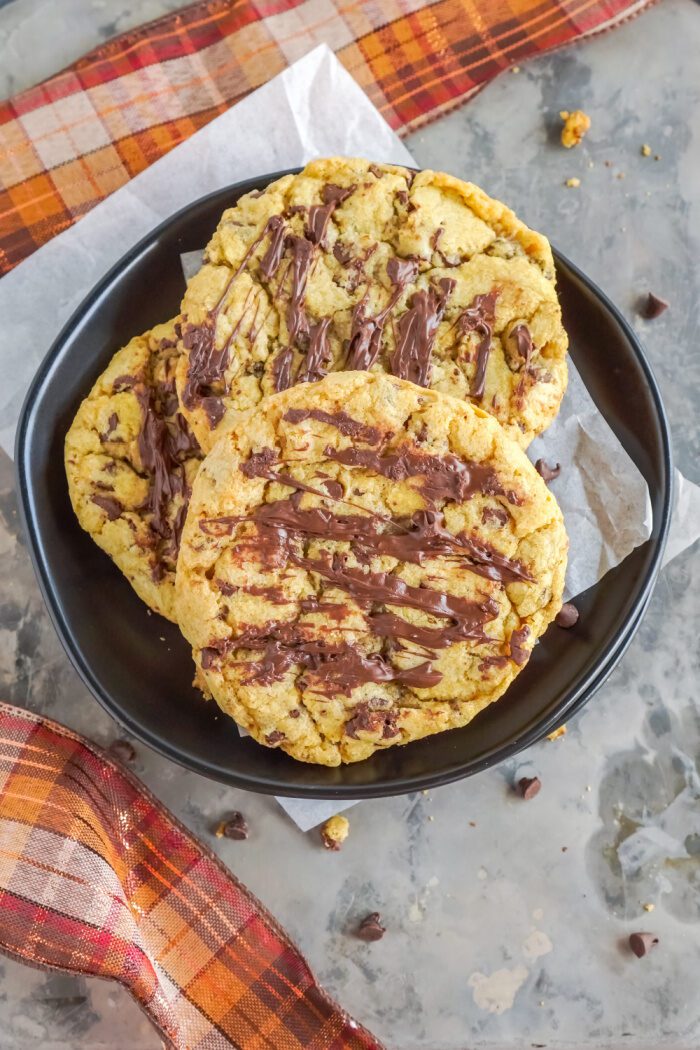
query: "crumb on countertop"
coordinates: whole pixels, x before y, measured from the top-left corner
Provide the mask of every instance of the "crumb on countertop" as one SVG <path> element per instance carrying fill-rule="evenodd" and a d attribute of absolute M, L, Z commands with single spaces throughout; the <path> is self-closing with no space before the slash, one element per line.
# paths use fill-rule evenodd
<path fill-rule="evenodd" d="M 571 177 L 566 180 L 565 185 L 570 188 L 577 188 L 580 186 L 581 182 L 580 178 L 576 177 Z"/>
<path fill-rule="evenodd" d="M 547 735 L 547 739 L 551 741 L 558 739 L 563 736 L 567 733 L 567 728 L 565 723 L 551 733 Z"/>
<path fill-rule="evenodd" d="M 588 131 L 591 125 L 591 121 L 588 115 L 581 110 L 570 111 L 564 110 L 560 111 L 560 116 L 564 123 L 561 133 L 561 139 L 562 145 L 566 148 L 571 148 L 577 146 Z"/>
<path fill-rule="evenodd" d="M 646 157 L 650 156 L 652 152 L 651 147 L 647 144 L 642 144 L 640 151 L 642 156 Z"/>
<path fill-rule="evenodd" d="M 321 828 L 321 834 L 323 845 L 326 849 L 334 851 L 339 851 L 342 845 L 347 838 L 349 833 L 349 822 L 347 818 L 341 815 L 335 815 L 328 819 Z"/>

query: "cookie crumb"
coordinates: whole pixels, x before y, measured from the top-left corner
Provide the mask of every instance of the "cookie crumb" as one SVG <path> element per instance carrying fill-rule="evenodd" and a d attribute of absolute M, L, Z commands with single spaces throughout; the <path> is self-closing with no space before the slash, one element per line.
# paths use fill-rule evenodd
<path fill-rule="evenodd" d="M 656 161 L 660 161 L 661 159 L 661 155 L 657 154 L 654 155 L 654 160 Z"/>
<path fill-rule="evenodd" d="M 521 69 L 518 65 L 514 65 L 516 66 L 511 67 L 511 72 L 515 74 L 519 73 Z"/>
<path fill-rule="evenodd" d="M 630 948 L 637 958 L 641 958 L 648 954 L 660 941 L 654 934 L 647 932 L 632 933 L 629 937 L 629 944 Z"/>
<path fill-rule="evenodd" d="M 644 911 L 646 912 L 650 912 L 654 910 L 655 906 L 653 903 L 647 902 L 642 905 Z"/>
<path fill-rule="evenodd" d="M 535 797 L 539 792 L 541 788 L 541 780 L 537 777 L 530 778 L 524 777 L 518 781 L 516 790 L 520 797 L 525 800 L 529 800 Z"/>
<path fill-rule="evenodd" d="M 385 927 L 381 924 L 381 917 L 379 912 L 374 912 L 368 914 L 360 923 L 355 932 L 357 937 L 368 942 L 373 942 L 382 939 L 386 931 Z"/>
<path fill-rule="evenodd" d="M 561 848 L 561 852 L 564 853 L 568 851 L 568 847 L 564 846 L 562 847 Z"/>
<path fill-rule="evenodd" d="M 215 835 L 218 839 L 223 837 L 235 840 L 244 840 L 248 838 L 249 834 L 249 828 L 246 820 L 240 812 L 234 811 L 228 818 L 220 822 L 215 831 Z"/>
<path fill-rule="evenodd" d="M 647 144 L 642 144 L 640 151 L 642 156 L 646 157 L 650 156 L 652 152 L 651 147 Z"/>
<path fill-rule="evenodd" d="M 623 172 L 617 172 L 615 175 L 616 178 L 620 180 L 625 178 L 627 173 Z"/>
<path fill-rule="evenodd" d="M 473 828 L 475 828 L 477 827 L 477 823 L 474 821 L 469 821 L 469 826 Z"/>
<path fill-rule="evenodd" d="M 565 181 L 565 185 L 570 188 L 577 188 L 581 185 L 581 180 L 577 177 L 570 177 Z"/>
<path fill-rule="evenodd" d="M 566 148 L 571 148 L 577 146 L 591 127 L 591 121 L 587 114 L 579 109 L 570 112 L 565 110 L 560 111 L 560 118 L 565 122 L 561 132 L 561 143 Z"/>
<path fill-rule="evenodd" d="M 567 734 L 567 727 L 565 723 L 551 733 L 547 735 L 547 739 L 551 741 L 558 739 L 563 736 Z"/>
<path fill-rule="evenodd" d="M 121 739 L 117 739 L 110 744 L 108 748 L 108 753 L 113 757 L 124 763 L 130 763 L 134 761 L 136 757 L 136 750 L 129 740 Z"/>
<path fill-rule="evenodd" d="M 321 829 L 321 836 L 323 845 L 325 849 L 333 851 L 339 851 L 347 838 L 349 833 L 349 822 L 347 818 L 341 815 L 334 815 L 325 822 Z"/>

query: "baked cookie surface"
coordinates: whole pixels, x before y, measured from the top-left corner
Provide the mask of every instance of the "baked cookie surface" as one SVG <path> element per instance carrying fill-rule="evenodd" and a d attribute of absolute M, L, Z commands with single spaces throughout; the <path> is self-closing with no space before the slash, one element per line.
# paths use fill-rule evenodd
<path fill-rule="evenodd" d="M 568 542 L 558 504 L 525 455 L 489 414 L 466 402 L 378 373 L 338 372 L 313 385 L 298 385 L 267 400 L 264 413 L 253 410 L 218 441 L 195 480 L 177 568 L 176 609 L 181 629 L 192 646 L 200 685 L 260 743 L 279 747 L 297 759 L 329 765 L 361 760 L 381 749 L 463 725 L 500 696 L 527 661 L 532 647 L 560 608 Z"/>
<path fill-rule="evenodd" d="M 71 501 L 79 522 L 130 581 L 140 598 L 153 610 L 172 620 L 176 560 L 191 487 L 202 457 L 198 444 L 180 410 L 175 389 L 175 373 L 178 357 L 179 319 L 175 319 L 131 340 L 123 349 L 119 350 L 80 407 L 65 440 L 65 464 Z"/>
<path fill-rule="evenodd" d="M 183 355 L 178 371 L 178 391 L 184 411 L 205 451 L 240 412 L 254 406 L 261 397 L 342 369 L 380 371 L 472 401 L 495 416 L 523 448 L 554 419 L 566 386 L 566 338 L 556 293 L 552 253 L 547 239 L 526 227 L 508 208 L 473 185 L 441 173 L 407 169 L 342 158 L 312 161 L 300 174 L 283 177 L 263 191 L 250 193 L 224 214 L 206 250 L 204 267 L 190 281 L 183 302 Z"/>

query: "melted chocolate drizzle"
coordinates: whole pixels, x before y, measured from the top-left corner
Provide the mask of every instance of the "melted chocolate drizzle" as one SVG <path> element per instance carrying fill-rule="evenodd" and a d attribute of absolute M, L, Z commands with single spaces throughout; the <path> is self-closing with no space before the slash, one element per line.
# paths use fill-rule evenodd
<path fill-rule="evenodd" d="M 275 390 L 279 392 L 288 389 L 291 385 L 291 379 L 293 360 L 294 355 L 292 349 L 288 347 L 279 352 L 273 363 L 272 370 L 272 375 Z"/>
<path fill-rule="evenodd" d="M 289 409 L 282 418 L 286 421 L 295 424 L 310 419 L 325 423 L 332 426 L 344 435 L 367 444 L 377 445 L 383 436 L 378 428 L 361 423 L 344 412 L 329 413 L 319 409 Z"/>
<path fill-rule="evenodd" d="M 505 492 L 500 484 L 494 471 L 484 465 L 462 460 L 452 454 L 441 456 L 429 455 L 408 447 L 384 454 L 370 450 L 351 448 L 341 450 L 325 449 L 326 458 L 351 466 L 360 466 L 382 475 L 394 481 L 401 481 L 414 476 L 423 477 L 420 488 L 425 498 L 432 504 L 441 499 L 464 502 L 476 494 L 503 495 L 513 504 L 519 504 L 519 498 L 512 492 Z"/>
<path fill-rule="evenodd" d="M 296 378 L 296 383 L 315 382 L 323 378 L 327 373 L 327 366 L 332 360 L 332 354 L 328 338 L 328 332 L 331 322 L 331 318 L 324 318 L 316 324 L 312 325 L 309 332 L 309 344 L 305 358 L 297 373 Z"/>
<path fill-rule="evenodd" d="M 271 234 L 271 243 L 262 263 L 266 261 L 268 268 L 280 265 L 277 256 L 280 252 L 277 240 L 282 236 L 280 216 L 272 216 L 267 222 L 263 230 L 247 249 L 240 263 L 227 280 L 219 298 L 202 323 L 198 325 L 188 324 L 183 327 L 183 344 L 189 352 L 187 377 L 182 396 L 183 403 L 190 411 L 202 402 L 212 429 L 219 423 L 225 411 L 218 397 L 212 397 L 210 389 L 213 384 L 223 380 L 228 366 L 231 342 L 241 323 L 247 306 L 248 300 L 234 332 L 225 345 L 217 349 L 215 344 L 217 320 L 236 279 L 246 266 L 250 258 L 266 236 Z"/>
<path fill-rule="evenodd" d="M 499 291 L 495 289 L 488 293 L 475 296 L 470 306 L 459 314 L 455 324 L 462 336 L 470 332 L 475 332 L 481 337 L 477 349 L 477 364 L 475 374 L 472 381 L 470 395 L 477 400 L 481 400 L 484 394 L 486 371 L 491 348 L 492 328 L 494 321 L 496 301 Z"/>
<path fill-rule="evenodd" d="M 394 257 L 387 262 L 387 274 L 394 289 L 386 305 L 380 312 L 373 316 L 366 316 L 366 300 L 365 296 L 353 309 L 351 320 L 351 331 L 345 367 L 350 370 L 369 370 L 375 362 L 380 352 L 383 329 L 388 317 L 409 283 L 415 280 L 418 271 L 417 262 L 411 259 L 401 259 Z"/>
<path fill-rule="evenodd" d="M 285 244 L 292 252 L 292 286 L 286 316 L 290 345 L 294 346 L 299 336 L 308 334 L 309 324 L 305 309 L 304 298 L 307 280 L 313 254 L 313 246 L 310 241 L 295 235 L 291 235 L 286 238 Z"/>
<path fill-rule="evenodd" d="M 302 508 L 304 490 L 335 502 L 346 502 L 334 479 L 324 493 L 274 469 L 278 455 L 270 447 L 252 454 L 239 468 L 245 476 L 276 480 L 297 490 L 289 498 L 259 505 L 249 517 L 226 516 L 200 521 L 200 530 L 211 536 L 230 535 L 238 524 L 253 524 L 257 535 L 244 537 L 243 546 L 255 551 L 262 565 L 294 565 L 322 578 L 329 586 L 349 596 L 363 612 L 368 634 L 384 641 L 387 652 L 368 654 L 350 643 L 328 643 L 313 637 L 314 625 L 301 622 L 276 622 L 246 628 L 228 640 L 214 642 L 202 652 L 203 667 L 214 666 L 222 653 L 240 649 L 261 652 L 260 659 L 245 662 L 244 683 L 264 685 L 280 679 L 294 666 L 303 669 L 305 687 L 322 695 L 348 694 L 361 684 L 393 682 L 417 689 L 435 687 L 443 677 L 430 663 L 436 652 L 460 641 L 489 642 L 484 626 L 499 615 L 499 604 L 491 595 L 468 598 L 424 586 L 414 586 L 392 573 L 367 569 L 371 555 L 386 555 L 418 564 L 431 557 L 457 558 L 469 571 L 500 584 L 533 579 L 527 568 L 466 534 L 453 535 L 446 530 L 442 513 L 432 510 L 418 511 L 409 520 L 395 521 L 367 512 L 339 516 L 325 506 Z M 394 454 L 352 449 L 325 452 L 331 458 L 371 468 L 396 480 L 415 475 L 424 476 L 433 495 L 464 500 L 481 488 L 498 488 L 494 473 L 481 465 L 464 463 L 453 456 L 424 456 L 407 447 Z M 311 596 L 300 601 L 301 614 L 324 612 L 340 625 L 351 610 L 344 602 Z M 288 411 L 290 423 L 314 417 L 352 433 L 359 424 L 350 417 L 303 409 Z M 349 544 L 359 564 L 350 564 L 347 555 L 322 550 L 314 557 L 305 552 L 306 540 L 320 538 Z M 426 660 L 411 668 L 396 667 L 388 657 L 393 650 L 418 655 L 405 642 L 425 650 Z M 446 621 L 442 626 L 412 624 L 393 611 L 392 607 L 414 609 Z M 519 663 L 527 658 L 522 646 L 528 636 L 528 627 L 513 633 L 510 644 L 511 659 Z M 255 592 L 273 601 L 278 598 L 279 588 L 259 586 Z M 230 593 L 231 586 L 218 583 L 223 593 Z"/>
<path fill-rule="evenodd" d="M 427 588 L 410 585 L 400 578 L 385 572 L 369 572 L 347 565 L 343 556 L 323 551 L 319 557 L 315 558 L 290 553 L 289 560 L 307 571 L 314 572 L 335 587 L 344 591 L 360 602 L 372 602 L 409 607 L 437 616 L 456 620 L 458 623 L 483 624 L 498 615 L 499 605 L 493 598 L 487 597 L 481 602 Z"/>
<path fill-rule="evenodd" d="M 270 234 L 270 240 L 266 251 L 260 263 L 260 271 L 269 279 L 273 278 L 279 267 L 284 251 L 286 229 L 281 216 L 272 216 L 269 221 L 266 228 Z"/>
<path fill-rule="evenodd" d="M 429 289 L 416 291 L 411 298 L 409 308 L 399 319 L 397 325 L 398 332 L 395 351 L 390 360 L 391 372 L 400 378 L 411 381 L 421 386 L 427 386 L 430 378 L 432 347 L 450 295 L 456 284 L 452 279 L 442 278 L 437 288 L 432 285 Z"/>

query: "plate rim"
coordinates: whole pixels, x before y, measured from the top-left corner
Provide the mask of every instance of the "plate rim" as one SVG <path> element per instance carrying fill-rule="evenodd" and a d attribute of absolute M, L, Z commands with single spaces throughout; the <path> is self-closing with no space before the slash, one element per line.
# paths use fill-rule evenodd
<path fill-rule="evenodd" d="M 219 769 L 195 756 L 188 755 L 126 714 L 97 680 L 62 613 L 62 607 L 43 556 L 43 546 L 33 509 L 31 469 L 27 456 L 32 444 L 27 442 L 34 419 L 32 409 L 38 391 L 42 389 L 53 364 L 75 327 L 109 290 L 113 283 L 161 234 L 191 211 L 224 194 L 241 194 L 301 169 L 293 168 L 251 178 L 218 189 L 195 200 L 162 221 L 135 244 L 98 281 L 71 314 L 39 364 L 25 396 L 18 419 L 15 441 L 15 472 L 20 516 L 33 569 L 50 619 L 67 656 L 91 694 L 116 722 L 158 753 L 181 766 L 213 780 L 253 792 L 288 797 L 340 800 L 386 797 L 432 788 L 472 776 L 525 750 L 586 704 L 608 677 L 632 641 L 650 601 L 668 535 L 673 504 L 673 475 L 671 433 L 658 383 L 636 332 L 609 296 L 571 260 L 552 245 L 554 260 L 572 273 L 602 305 L 622 331 L 642 371 L 654 408 L 661 438 L 661 505 L 657 534 L 645 542 L 655 544 L 651 558 L 630 607 L 619 628 L 599 651 L 595 664 L 565 703 L 552 713 L 532 719 L 526 730 L 513 740 L 485 751 L 478 759 L 469 760 L 470 769 L 458 761 L 448 769 L 423 775 L 395 778 L 388 784 L 334 786 L 294 785 L 293 789 L 270 775 L 263 781 L 249 774 Z"/>

